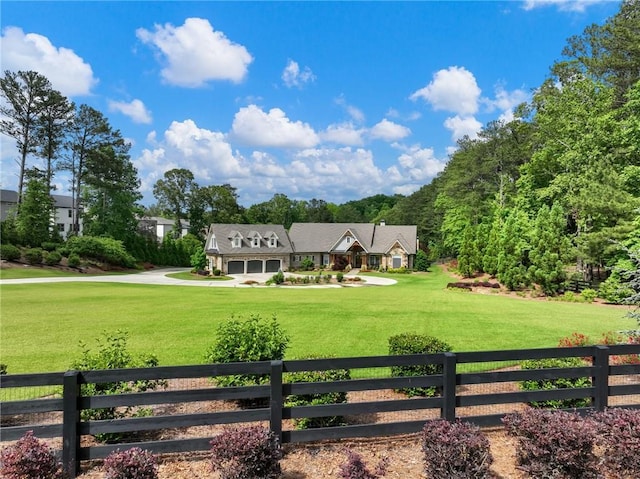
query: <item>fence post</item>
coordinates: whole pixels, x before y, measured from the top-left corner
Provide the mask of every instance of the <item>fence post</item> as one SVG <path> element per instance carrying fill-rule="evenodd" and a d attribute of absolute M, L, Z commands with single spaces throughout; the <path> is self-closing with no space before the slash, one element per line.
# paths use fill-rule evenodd
<path fill-rule="evenodd" d="M 608 406 L 609 378 L 609 349 L 607 346 L 599 345 L 595 347 L 593 359 L 594 372 L 593 373 L 592 380 L 594 387 L 594 402 L 593 406 L 596 411 L 603 411 Z"/>
<path fill-rule="evenodd" d="M 270 387 L 271 391 L 270 398 L 270 429 L 276 436 L 280 444 L 282 443 L 282 425 L 283 393 L 282 389 L 283 377 L 283 362 L 280 360 L 271 361 L 270 380 Z"/>
<path fill-rule="evenodd" d="M 63 444 L 62 455 L 63 467 L 67 476 L 72 479 L 76 478 L 79 472 L 80 466 L 79 454 L 80 442 L 80 436 L 78 433 L 80 418 L 80 411 L 78 407 L 78 401 L 80 396 L 79 371 L 68 371 L 64 374 L 63 381 Z"/>
<path fill-rule="evenodd" d="M 444 352 L 443 371 L 443 403 L 441 413 L 441 418 L 445 419 L 450 422 L 455 421 L 456 415 L 456 390 L 457 358 L 455 354 L 450 352 Z"/>

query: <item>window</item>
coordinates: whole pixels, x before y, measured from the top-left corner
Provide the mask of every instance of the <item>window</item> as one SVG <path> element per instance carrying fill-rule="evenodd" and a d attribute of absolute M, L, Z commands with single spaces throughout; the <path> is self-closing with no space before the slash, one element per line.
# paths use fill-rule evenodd
<path fill-rule="evenodd" d="M 235 248 L 240 248 L 241 246 L 241 237 L 239 236 L 235 236 L 232 241 L 232 247 Z"/>
<path fill-rule="evenodd" d="M 217 243 L 215 235 L 212 235 L 210 239 L 209 249 L 217 249 Z"/>
<path fill-rule="evenodd" d="M 73 214 L 72 216 L 72 209 L 69 209 L 68 212 L 68 217 L 71 218 L 72 218 Z"/>
<path fill-rule="evenodd" d="M 64 223 L 57 223 L 57 229 L 59 232 L 63 232 L 65 231 L 65 227 Z"/>
<path fill-rule="evenodd" d="M 252 240 L 252 247 L 260 247 L 260 237 L 258 236 L 254 236 Z"/>
<path fill-rule="evenodd" d="M 349 236 L 347 236 L 346 239 L 346 243 L 349 244 L 351 243 L 351 239 L 353 239 Z"/>
<path fill-rule="evenodd" d="M 277 237 L 275 236 L 271 236 L 269 239 L 269 246 L 270 248 L 274 248 L 277 247 Z"/>

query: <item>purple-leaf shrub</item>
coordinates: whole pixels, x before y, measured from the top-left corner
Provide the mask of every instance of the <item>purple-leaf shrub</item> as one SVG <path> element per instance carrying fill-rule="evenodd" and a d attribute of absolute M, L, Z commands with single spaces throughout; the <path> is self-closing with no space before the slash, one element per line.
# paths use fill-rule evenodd
<path fill-rule="evenodd" d="M 211 441 L 211 462 L 213 470 L 218 470 L 222 479 L 277 479 L 281 473 L 280 459 L 282 458 L 282 450 L 276 436 L 267 429 L 260 426 L 229 428 Z"/>
<path fill-rule="evenodd" d="M 341 479 L 378 479 L 384 477 L 386 473 L 388 465 L 388 458 L 382 458 L 372 473 L 369 469 L 368 469 L 361 455 L 353 451 L 349 450 L 347 452 L 347 459 L 345 463 L 341 464 L 338 477 Z"/>
<path fill-rule="evenodd" d="M 531 408 L 522 412 L 507 415 L 502 419 L 509 435 L 517 438 L 518 444 L 516 454 L 517 462 L 520 468 L 534 478 L 571 479 L 577 478 L 586 479 L 598 477 L 598 461 L 594 453 L 594 446 L 596 442 L 596 427 L 594 422 L 577 414 L 556 410 L 555 411 Z"/>
<path fill-rule="evenodd" d="M 116 450 L 106 457 L 103 466 L 105 473 L 105 479 L 157 479 L 158 475 L 158 470 L 157 461 L 154 455 L 150 452 L 137 447 L 123 451 Z"/>
<path fill-rule="evenodd" d="M 442 419 L 427 421 L 422 431 L 422 450 L 424 455 L 425 472 L 428 478 L 437 479 L 481 479 L 490 477 L 490 468 L 493 461 L 488 440 L 478 427 L 469 423 L 458 421 L 451 423 Z"/>
<path fill-rule="evenodd" d="M 608 471 L 615 472 L 617 477 L 624 478 L 640 478 L 640 421 L 640 409 L 630 409 L 616 408 L 592 414 L 597 424 L 599 434 L 598 441 L 603 448 L 604 463 Z"/>
<path fill-rule="evenodd" d="M 0 452 L 0 477 L 7 479 L 61 479 L 63 476 L 62 465 L 57 459 L 52 449 L 45 443 L 34 436 L 32 431 L 29 431 L 14 444 L 3 448 Z"/>

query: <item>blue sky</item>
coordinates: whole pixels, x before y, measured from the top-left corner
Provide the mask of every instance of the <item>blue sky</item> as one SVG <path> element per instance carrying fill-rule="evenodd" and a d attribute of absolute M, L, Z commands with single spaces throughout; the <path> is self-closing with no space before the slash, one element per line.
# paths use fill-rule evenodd
<path fill-rule="evenodd" d="M 474 136 L 489 120 L 509 119 L 514 106 L 526 100 L 543 81 L 571 35 L 580 35 L 588 24 L 602 23 L 618 11 L 619 1 L 579 0 L 372 2 L 307 2 L 57 1 L 40 2 L 3 0 L 0 6 L 2 32 L 1 55 L 2 71 L 35 70 L 47 76 L 55 87 L 77 104 L 87 104 L 101 111 L 132 145 L 130 153 L 142 181 L 143 204 L 153 204 L 152 186 L 170 168 L 188 168 L 201 186 L 228 183 L 237 188 L 240 203 L 246 206 L 270 199 L 277 192 L 299 200 L 318 199 L 339 203 L 376 194 L 411 194 L 441 172 L 461 135 Z M 12 139 L 1 137 L 1 188 L 16 189 L 16 151 Z M 62 172 L 57 179 L 60 194 L 69 194 Z"/>

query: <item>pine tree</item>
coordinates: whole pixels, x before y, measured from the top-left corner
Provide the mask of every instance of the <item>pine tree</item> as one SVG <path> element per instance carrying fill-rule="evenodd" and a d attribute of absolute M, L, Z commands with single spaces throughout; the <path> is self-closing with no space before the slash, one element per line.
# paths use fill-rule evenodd
<path fill-rule="evenodd" d="M 507 217 L 502 233 L 500 241 L 500 251 L 498 255 L 498 270 L 497 274 L 498 280 L 506 286 L 509 290 L 514 290 L 530 284 L 529 278 L 527 273 L 528 261 L 528 254 L 530 246 L 528 236 L 530 227 L 528 218 L 526 214 L 520 210 L 514 208 Z"/>

